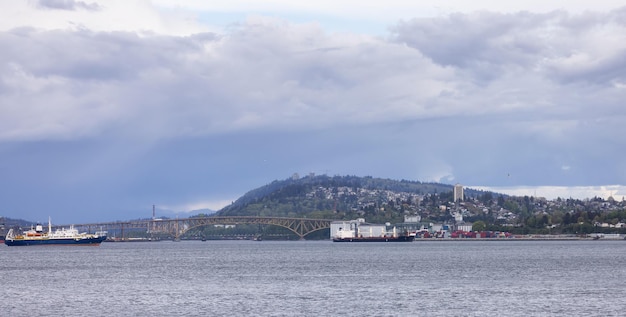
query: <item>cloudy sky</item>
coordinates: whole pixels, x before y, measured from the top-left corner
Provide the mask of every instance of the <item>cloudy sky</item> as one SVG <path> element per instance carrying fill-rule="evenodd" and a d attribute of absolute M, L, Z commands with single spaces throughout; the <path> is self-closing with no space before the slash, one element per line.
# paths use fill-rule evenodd
<path fill-rule="evenodd" d="M 153 203 L 159 214 L 168 215 L 204 208 L 219 209 L 253 188 L 298 174 L 351 175 L 438 182 L 499 189 L 541 196 L 582 197 L 599 194 L 623 197 L 626 178 L 626 8 L 621 1 L 526 1 L 514 5 L 501 1 L 329 1 L 298 2 L 282 0 L 184 1 L 0 0 L 0 215 L 40 221 L 50 216 L 56 224 L 121 220 L 150 216 Z"/>

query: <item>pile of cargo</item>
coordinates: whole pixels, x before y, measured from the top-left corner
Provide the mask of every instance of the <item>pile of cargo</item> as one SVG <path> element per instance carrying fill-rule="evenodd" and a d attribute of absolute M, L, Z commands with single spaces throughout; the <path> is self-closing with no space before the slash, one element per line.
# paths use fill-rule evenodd
<path fill-rule="evenodd" d="M 458 230 L 459 231 L 453 231 L 450 235 L 451 238 L 510 238 L 512 237 L 511 233 L 507 232 L 491 231 L 476 232 L 470 231 L 470 232 Z"/>

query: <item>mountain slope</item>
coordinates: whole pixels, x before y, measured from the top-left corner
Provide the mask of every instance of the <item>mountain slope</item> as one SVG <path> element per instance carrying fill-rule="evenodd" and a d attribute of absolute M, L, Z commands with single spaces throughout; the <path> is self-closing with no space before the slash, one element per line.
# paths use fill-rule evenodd
<path fill-rule="evenodd" d="M 420 208 L 426 206 L 424 202 L 428 198 L 428 203 L 436 205 L 440 199 L 452 201 L 453 185 L 402 180 L 401 181 L 369 177 L 345 176 L 331 176 L 321 175 L 298 178 L 291 178 L 274 182 L 250 191 L 230 205 L 217 212 L 217 215 L 301 217 L 335 219 L 353 219 L 357 217 L 366 217 L 367 221 L 401 222 L 405 214 L 418 214 Z M 477 195 L 476 191 L 468 190 L 465 195 Z M 438 197 L 435 202 L 431 197 Z"/>

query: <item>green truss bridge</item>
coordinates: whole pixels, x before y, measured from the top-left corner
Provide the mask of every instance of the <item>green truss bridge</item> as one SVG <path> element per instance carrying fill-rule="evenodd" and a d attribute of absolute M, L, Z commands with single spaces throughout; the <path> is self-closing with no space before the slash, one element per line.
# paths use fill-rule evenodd
<path fill-rule="evenodd" d="M 331 222 L 337 220 L 325 219 L 293 218 L 277 217 L 235 216 L 226 216 L 212 217 L 198 217 L 175 219 L 155 219 L 98 223 L 80 224 L 74 224 L 74 227 L 80 231 L 92 232 L 105 230 L 111 232 L 120 232 L 123 240 L 125 237 L 125 232 L 136 230 L 145 230 L 145 232 L 163 235 L 168 235 L 174 239 L 178 239 L 188 231 L 192 229 L 205 226 L 222 225 L 253 224 L 251 225 L 272 225 L 282 227 L 291 231 L 303 239 L 310 233 L 330 227 Z M 68 227 L 68 225 L 58 226 L 54 224 L 53 228 Z"/>

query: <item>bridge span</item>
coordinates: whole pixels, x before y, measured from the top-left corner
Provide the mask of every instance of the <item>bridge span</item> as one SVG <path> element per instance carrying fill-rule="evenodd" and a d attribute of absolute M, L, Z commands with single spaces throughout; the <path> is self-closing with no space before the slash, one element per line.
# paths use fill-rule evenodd
<path fill-rule="evenodd" d="M 252 225 L 273 225 L 285 228 L 291 231 L 297 235 L 302 239 L 310 233 L 330 227 L 331 222 L 337 220 L 325 219 L 295 218 L 275 217 L 237 216 L 226 216 L 210 217 L 196 217 L 176 219 L 153 219 L 83 224 L 74 224 L 73 226 L 80 231 L 92 232 L 105 230 L 111 232 L 121 232 L 122 239 L 125 239 L 125 232 L 136 230 L 143 230 L 147 233 L 163 234 L 168 235 L 174 239 L 178 239 L 188 231 L 192 229 L 204 226 L 221 225 L 254 224 Z M 53 228 L 67 227 L 70 225 L 53 225 Z"/>

